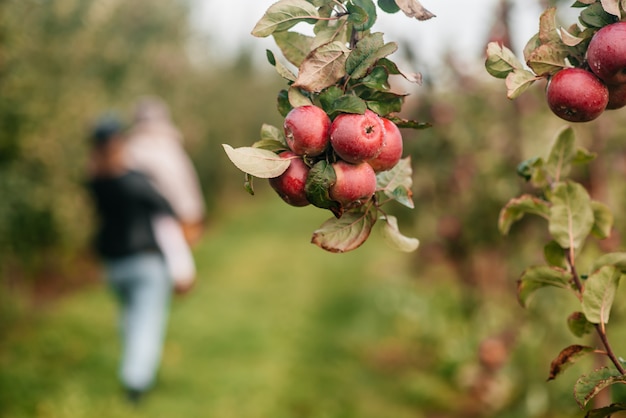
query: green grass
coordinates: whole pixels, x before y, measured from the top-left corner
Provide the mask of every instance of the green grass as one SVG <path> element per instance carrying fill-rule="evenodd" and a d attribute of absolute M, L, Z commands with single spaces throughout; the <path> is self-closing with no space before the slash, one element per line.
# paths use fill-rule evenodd
<path fill-rule="evenodd" d="M 376 232 L 361 248 L 346 254 L 329 254 L 309 243 L 311 234 L 330 214 L 314 208 L 290 208 L 278 201 L 245 196 L 215 215 L 203 242 L 196 249 L 199 278 L 193 293 L 173 301 L 163 361 L 156 387 L 137 409 L 125 403 L 116 377 L 118 350 L 115 304 L 104 285 L 89 288 L 34 311 L 18 303 L 0 346 L 0 417 L 15 418 L 147 417 L 276 418 L 290 417 L 333 418 L 428 417 L 436 410 L 440 417 L 463 417 L 464 403 L 473 402 L 461 380 L 476 364 L 476 347 L 480 340 L 513 322 L 520 309 L 508 299 L 483 300 L 457 285 L 443 266 L 417 269 L 412 255 L 390 251 Z M 574 405 L 571 395 L 572 379 L 559 386 L 544 387 L 544 369 L 532 374 L 537 356 L 513 353 L 515 363 L 502 371 L 504 392 L 499 417 L 527 417 L 532 405 L 536 416 L 558 416 L 550 408 Z M 529 379 L 537 379 L 531 389 L 526 388 Z M 570 408 L 562 416 L 573 416 Z"/>

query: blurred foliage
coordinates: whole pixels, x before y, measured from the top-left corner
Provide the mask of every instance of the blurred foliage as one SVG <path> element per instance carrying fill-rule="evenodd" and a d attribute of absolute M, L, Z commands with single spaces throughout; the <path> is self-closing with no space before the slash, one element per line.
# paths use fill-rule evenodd
<path fill-rule="evenodd" d="M 92 1 L 88 0 L 9 0 L 0 3 L 0 189 L 0 265 L 11 261 L 35 271 L 85 246 L 92 232 L 90 207 L 82 186 L 87 148 L 86 139 L 91 122 L 102 112 L 114 109 L 126 117 L 130 115 L 134 101 L 142 94 L 160 94 L 171 106 L 174 117 L 186 137 L 186 145 L 198 167 L 210 205 L 224 184 L 220 142 L 242 143 L 256 138 L 261 122 L 271 118 L 273 107 L 261 99 L 274 95 L 273 84 L 257 76 L 246 51 L 232 64 L 212 63 L 190 57 L 190 44 L 207 42 L 189 29 L 190 4 L 183 0 Z"/>

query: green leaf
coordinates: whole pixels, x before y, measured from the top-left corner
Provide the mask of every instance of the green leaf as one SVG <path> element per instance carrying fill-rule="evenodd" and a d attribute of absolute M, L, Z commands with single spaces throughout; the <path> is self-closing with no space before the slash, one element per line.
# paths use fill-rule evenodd
<path fill-rule="evenodd" d="M 383 236 L 390 245 L 395 249 L 404 252 L 414 252 L 419 246 L 419 240 L 415 238 L 410 238 L 403 235 L 399 230 L 396 217 L 389 215 L 385 217 L 386 222 L 383 229 Z"/>
<path fill-rule="evenodd" d="M 346 75 L 345 64 L 349 51 L 345 45 L 336 41 L 331 43 L 324 45 L 312 51 L 302 63 L 299 69 L 298 77 L 293 86 L 302 88 L 304 90 L 312 92 L 320 92 L 325 88 L 334 84 Z"/>
<path fill-rule="evenodd" d="M 596 201 L 592 201 L 591 205 L 593 212 L 594 218 L 594 222 L 593 227 L 591 232 L 596 238 L 601 239 L 605 239 L 609 237 L 611 233 L 612 228 L 614 219 L 613 214 L 607 206 L 600 202 Z"/>
<path fill-rule="evenodd" d="M 518 300 L 523 307 L 527 306 L 531 296 L 539 289 L 546 287 L 554 287 L 571 290 L 571 281 L 573 277 L 569 271 L 557 267 L 543 266 L 529 267 L 523 274 L 518 283 Z"/>
<path fill-rule="evenodd" d="M 288 96 L 289 102 L 294 108 L 307 105 L 311 105 L 312 103 L 311 99 L 307 95 L 303 94 L 301 90 L 292 86 L 288 91 Z"/>
<path fill-rule="evenodd" d="M 626 376 L 620 374 L 620 372 L 615 368 L 602 367 L 587 375 L 581 376 L 576 383 L 574 389 L 574 396 L 576 401 L 581 408 L 585 408 L 590 400 L 591 400 L 604 389 L 614 384 L 626 384 Z"/>
<path fill-rule="evenodd" d="M 289 62 L 297 67 L 299 67 L 312 48 L 313 38 L 297 32 L 290 32 L 287 31 L 283 32 L 276 32 L 272 34 L 277 45 L 281 50 L 284 56 Z"/>
<path fill-rule="evenodd" d="M 572 160 L 572 164 L 581 165 L 589 164 L 592 161 L 597 157 L 597 154 L 595 153 L 582 148 L 578 148 L 576 152 L 576 154 Z"/>
<path fill-rule="evenodd" d="M 430 128 L 433 126 L 429 123 L 405 119 L 394 115 L 387 115 L 386 118 L 393 122 L 398 128 L 418 129 L 418 130 Z"/>
<path fill-rule="evenodd" d="M 560 374 L 579 360 L 589 354 L 594 352 L 594 348 L 580 345 L 572 345 L 562 350 L 556 358 L 551 363 L 548 381 L 555 379 Z"/>
<path fill-rule="evenodd" d="M 255 195 L 253 181 L 254 177 L 251 175 L 247 173 L 245 173 L 244 180 L 244 188 L 249 194 L 253 196 Z"/>
<path fill-rule="evenodd" d="M 551 266 L 559 267 L 565 269 L 568 265 L 564 249 L 555 241 L 551 240 L 544 248 L 544 257 L 547 263 Z"/>
<path fill-rule="evenodd" d="M 568 327 L 573 334 L 578 337 L 582 337 L 593 332 L 595 328 L 594 324 L 588 321 L 582 312 L 574 312 L 569 316 L 567 321 Z"/>
<path fill-rule="evenodd" d="M 271 50 L 267 49 L 266 50 L 266 56 L 269 63 L 273 66 L 277 65 L 276 64 L 276 60 L 274 54 Z"/>
<path fill-rule="evenodd" d="M 372 228 L 376 221 L 375 211 L 371 210 L 364 212 L 357 210 L 345 212 L 341 218 L 330 218 L 319 227 L 313 234 L 311 242 L 323 249 L 335 253 L 341 253 L 353 250 L 359 247 L 366 241 L 370 234 Z"/>
<path fill-rule="evenodd" d="M 325 109 L 331 118 L 335 116 L 339 113 L 349 113 L 364 114 L 367 109 L 366 103 L 360 98 L 354 95 L 350 94 L 348 95 L 344 95 L 338 98 L 329 105 L 327 109 Z"/>
<path fill-rule="evenodd" d="M 525 194 L 517 198 L 511 199 L 500 212 L 498 223 L 498 227 L 502 235 L 507 235 L 513 223 L 517 222 L 527 214 L 533 214 L 541 216 L 548 219 L 550 214 L 550 208 L 548 202 L 534 196 Z"/>
<path fill-rule="evenodd" d="M 538 157 L 534 157 L 521 162 L 517 167 L 516 171 L 518 175 L 528 181 L 533 177 L 533 174 L 537 167 L 543 165 L 543 161 Z"/>
<path fill-rule="evenodd" d="M 290 104 L 287 90 L 283 89 L 279 93 L 277 97 L 277 109 L 280 115 L 284 117 L 289 113 L 289 111 L 293 109 L 293 106 Z"/>
<path fill-rule="evenodd" d="M 366 77 L 362 78 L 359 82 L 365 86 L 372 89 L 376 90 L 385 91 L 390 88 L 388 80 L 389 76 L 388 72 L 384 67 L 380 66 L 375 66 L 369 73 Z"/>
<path fill-rule="evenodd" d="M 595 3 L 584 9 L 580 14 L 579 19 L 582 24 L 587 27 L 594 28 L 601 28 L 607 25 L 615 22 L 615 17 L 608 13 L 604 10 L 601 3 Z"/>
<path fill-rule="evenodd" d="M 334 102 L 344 95 L 344 93 L 342 89 L 334 85 L 325 89 L 319 94 L 319 98 L 320 104 L 323 110 L 328 114 L 329 114 Z"/>
<path fill-rule="evenodd" d="M 397 94 L 389 92 L 373 91 L 366 95 L 360 95 L 366 102 L 369 109 L 381 116 L 386 116 L 392 113 L 396 113 L 401 112 L 404 101 L 406 95 Z"/>
<path fill-rule="evenodd" d="M 313 205 L 317 207 L 330 210 L 339 218 L 342 214 L 342 209 L 339 203 L 331 199 L 329 193 L 329 189 L 336 181 L 336 174 L 331 164 L 324 160 L 321 160 L 311 167 L 307 179 L 305 186 L 305 191 L 307 199 Z"/>
<path fill-rule="evenodd" d="M 319 17 L 317 8 L 306 0 L 279 0 L 267 9 L 263 17 L 257 23 L 252 31 L 252 35 L 256 37 L 267 37 L 275 32 L 284 31 L 303 21 L 311 23 L 315 23 L 317 17 Z"/>
<path fill-rule="evenodd" d="M 408 81 L 412 83 L 416 83 L 421 85 L 422 81 L 422 76 L 418 73 L 407 73 L 400 70 L 394 62 L 386 58 L 381 58 L 377 64 L 383 66 L 387 70 L 388 74 L 393 75 L 399 75 L 403 77 Z"/>
<path fill-rule="evenodd" d="M 284 136 L 284 130 L 269 124 L 263 124 L 261 128 L 260 134 L 261 140 L 273 140 L 281 143 L 286 146 L 285 134 Z"/>
<path fill-rule="evenodd" d="M 611 309 L 617 289 L 621 275 L 621 271 L 614 266 L 609 265 L 605 265 L 591 274 L 585 282 L 585 289 L 583 295 L 582 306 L 582 310 L 588 321 L 595 324 L 604 323 L 608 323 Z"/>
<path fill-rule="evenodd" d="M 560 246 L 564 248 L 572 248 L 576 250 L 580 249 L 585 240 L 591 231 L 594 223 L 594 217 L 590 198 L 587 192 L 582 185 L 570 181 L 566 182 L 557 183 L 552 191 L 551 198 L 552 206 L 550 210 L 549 223 L 549 229 L 550 233 Z"/>
<path fill-rule="evenodd" d="M 521 69 L 516 69 L 507 75 L 505 82 L 507 90 L 507 97 L 510 99 L 515 99 L 528 89 L 538 78 L 531 72 L 527 70 Z"/>
<path fill-rule="evenodd" d="M 382 191 L 388 197 L 409 208 L 414 209 L 414 204 L 412 197 L 412 186 L 413 182 L 412 175 L 411 159 L 410 156 L 402 159 L 390 170 L 381 172 L 376 175 L 377 181 L 377 189 Z"/>
<path fill-rule="evenodd" d="M 436 16 L 428 10 L 424 8 L 420 2 L 416 0 L 395 0 L 398 7 L 403 11 L 405 15 L 411 18 L 416 18 L 417 20 L 424 21 Z"/>
<path fill-rule="evenodd" d="M 353 0 L 347 4 L 348 11 L 351 12 L 352 5 L 356 6 L 364 11 L 367 19 L 363 22 L 360 16 L 353 22 L 353 26 L 355 30 L 360 31 L 366 31 L 370 29 L 374 24 L 377 18 L 376 13 L 376 6 L 372 0 Z"/>
<path fill-rule="evenodd" d="M 398 12 L 400 9 L 396 3 L 395 0 L 378 0 L 378 5 L 384 12 L 392 14 Z"/>
<path fill-rule="evenodd" d="M 487 46 L 487 57 L 485 63 L 485 67 L 488 73 L 497 78 L 505 78 L 516 69 L 523 69 L 523 65 L 517 58 L 513 52 L 508 48 L 496 42 L 489 42 Z"/>
<path fill-rule="evenodd" d="M 277 177 L 287 170 L 290 164 L 290 160 L 281 158 L 273 152 L 259 148 L 249 147 L 244 147 L 234 148 L 227 144 L 222 144 L 227 155 L 233 164 L 242 171 L 260 178 L 270 178 Z"/>
<path fill-rule="evenodd" d="M 585 416 L 585 418 L 605 418 L 610 417 L 617 412 L 626 411 L 626 403 L 614 403 L 609 406 L 591 410 Z"/>
<path fill-rule="evenodd" d="M 605 254 L 600 257 L 594 262 L 592 267 L 592 271 L 595 271 L 599 269 L 603 266 L 611 265 L 616 267 L 622 274 L 626 274 L 626 252 L 616 252 L 614 253 L 609 253 Z"/>
<path fill-rule="evenodd" d="M 393 42 L 383 44 L 383 37 L 382 33 L 375 33 L 366 36 L 359 41 L 354 49 L 350 53 L 346 61 L 346 71 L 351 78 L 358 79 L 364 77 L 377 61 L 391 54 L 397 50 L 397 44 Z"/>
<path fill-rule="evenodd" d="M 560 131 L 552 147 L 548 158 L 544 167 L 549 174 L 557 182 L 569 174 L 574 157 L 577 155 L 575 147 L 575 135 L 573 130 L 571 127 L 567 127 Z"/>

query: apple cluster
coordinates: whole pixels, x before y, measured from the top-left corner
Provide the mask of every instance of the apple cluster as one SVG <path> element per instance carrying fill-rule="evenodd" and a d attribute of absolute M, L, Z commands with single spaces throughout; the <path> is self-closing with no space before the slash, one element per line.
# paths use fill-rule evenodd
<path fill-rule="evenodd" d="M 330 205 L 319 205 L 319 198 L 311 197 L 311 183 L 320 179 L 312 180 L 311 168 L 320 162 L 327 162 L 331 169 L 330 181 L 322 182 L 323 194 L 339 210 L 332 210 L 339 217 L 343 211 L 360 206 L 369 201 L 375 193 L 377 184 L 376 173 L 393 168 L 401 160 L 403 149 L 402 136 L 397 126 L 390 120 L 382 117 L 368 109 L 363 114 L 349 113 L 341 113 L 332 120 L 322 108 L 312 105 L 305 105 L 291 109 L 285 117 L 283 126 L 288 150 L 280 152 L 279 157 L 291 160 L 288 169 L 280 176 L 269 179 L 269 183 L 284 201 L 293 206 L 305 206 L 311 204 L 332 209 Z"/>
<path fill-rule="evenodd" d="M 621 21 L 604 26 L 595 33 L 591 39 L 587 48 L 585 68 L 564 68 L 552 76 L 546 88 L 546 96 L 549 107 L 558 117 L 571 122 L 587 122 L 595 119 L 601 115 L 605 110 L 618 109 L 626 106 L 626 22 Z"/>

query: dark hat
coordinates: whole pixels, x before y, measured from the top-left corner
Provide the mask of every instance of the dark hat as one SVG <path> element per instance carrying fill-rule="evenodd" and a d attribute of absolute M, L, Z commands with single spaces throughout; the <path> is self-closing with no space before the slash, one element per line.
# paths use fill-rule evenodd
<path fill-rule="evenodd" d="M 123 131 L 123 125 L 120 119 L 115 114 L 107 113 L 99 118 L 92 129 L 91 136 L 92 142 L 96 145 L 103 145 Z"/>

